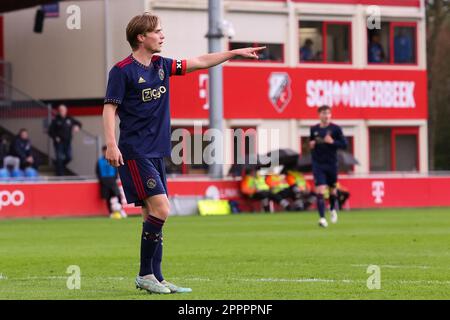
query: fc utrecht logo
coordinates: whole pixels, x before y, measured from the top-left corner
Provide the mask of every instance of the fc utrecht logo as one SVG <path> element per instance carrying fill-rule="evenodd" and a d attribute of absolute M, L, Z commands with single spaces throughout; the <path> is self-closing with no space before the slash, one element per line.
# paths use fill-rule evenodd
<path fill-rule="evenodd" d="M 384 181 L 373 181 L 372 184 L 372 196 L 374 197 L 374 201 L 376 204 L 380 204 L 383 202 L 383 198 L 385 194 L 385 190 Z"/>
<path fill-rule="evenodd" d="M 292 93 L 290 85 L 292 83 L 288 74 L 284 72 L 274 72 L 270 74 L 269 81 L 269 98 L 273 106 L 278 113 L 282 113 L 291 100 Z"/>

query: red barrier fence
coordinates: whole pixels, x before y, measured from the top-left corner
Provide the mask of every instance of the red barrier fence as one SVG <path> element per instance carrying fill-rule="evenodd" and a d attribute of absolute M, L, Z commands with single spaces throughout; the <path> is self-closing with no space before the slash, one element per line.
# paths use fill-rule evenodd
<path fill-rule="evenodd" d="M 72 216 L 88 216 L 107 215 L 106 206 L 104 202 L 100 197 L 99 187 L 96 181 L 75 182 L 36 182 L 0 184 L 0 218 Z M 374 176 L 369 178 L 342 177 L 339 182 L 351 191 L 349 203 L 349 208 L 377 208 L 450 206 L 450 176 L 444 177 L 404 177 Z M 173 179 L 168 181 L 169 192 L 171 197 L 184 196 L 202 196 L 219 197 L 223 199 L 232 199 L 241 200 L 238 181 L 226 180 L 211 180 L 206 179 Z M 131 214 L 136 214 L 140 212 L 138 208 L 127 206 L 126 211 Z"/>

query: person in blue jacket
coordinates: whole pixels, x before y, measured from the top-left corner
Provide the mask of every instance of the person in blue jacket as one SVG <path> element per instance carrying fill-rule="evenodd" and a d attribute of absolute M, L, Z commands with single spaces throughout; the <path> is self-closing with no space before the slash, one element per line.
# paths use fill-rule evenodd
<path fill-rule="evenodd" d="M 118 171 L 116 167 L 111 166 L 105 157 L 107 147 L 103 146 L 102 150 L 103 154 L 97 161 L 96 170 L 96 174 L 98 178 L 100 183 L 101 194 L 101 198 L 106 200 L 108 211 L 110 214 L 114 211 L 112 207 L 112 200 L 115 196 L 120 202 L 121 194 L 117 182 L 118 175 Z"/>

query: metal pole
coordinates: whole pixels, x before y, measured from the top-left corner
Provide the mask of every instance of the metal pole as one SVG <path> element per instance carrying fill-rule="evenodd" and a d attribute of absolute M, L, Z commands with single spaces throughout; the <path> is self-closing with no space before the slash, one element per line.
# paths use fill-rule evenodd
<path fill-rule="evenodd" d="M 223 116 L 223 84 L 222 65 L 218 65 L 209 69 L 209 129 L 215 129 L 223 133 L 223 128 L 222 124 Z M 218 52 L 222 51 L 222 41 L 223 35 L 221 26 L 222 22 L 223 7 L 222 0 L 208 0 L 208 32 L 206 36 L 208 39 L 208 47 L 209 53 Z M 223 174 L 223 139 L 219 138 L 212 141 L 216 157 L 216 161 L 209 166 L 209 176 L 212 178 L 222 178 Z"/>
<path fill-rule="evenodd" d="M 96 138 L 96 157 L 95 161 L 99 160 L 98 159 L 102 154 L 102 139 L 100 135 L 97 135 Z"/>
<path fill-rule="evenodd" d="M 52 166 L 51 151 L 51 144 L 52 140 L 50 136 L 48 134 L 48 130 L 50 126 L 52 119 L 52 106 L 51 104 L 47 104 L 47 146 L 48 162 L 48 166 L 50 167 Z"/>

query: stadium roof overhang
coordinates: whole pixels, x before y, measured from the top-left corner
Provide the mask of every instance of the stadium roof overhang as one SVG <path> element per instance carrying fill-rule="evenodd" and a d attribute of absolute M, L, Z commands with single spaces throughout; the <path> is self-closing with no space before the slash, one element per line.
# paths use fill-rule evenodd
<path fill-rule="evenodd" d="M 57 2 L 59 2 L 60 1 L 50 0 L 19 0 L 21 1 L 15 0 L 2 0 L 0 3 L 0 13 L 4 13 L 6 12 L 18 10 L 36 6 L 39 5 Z"/>

